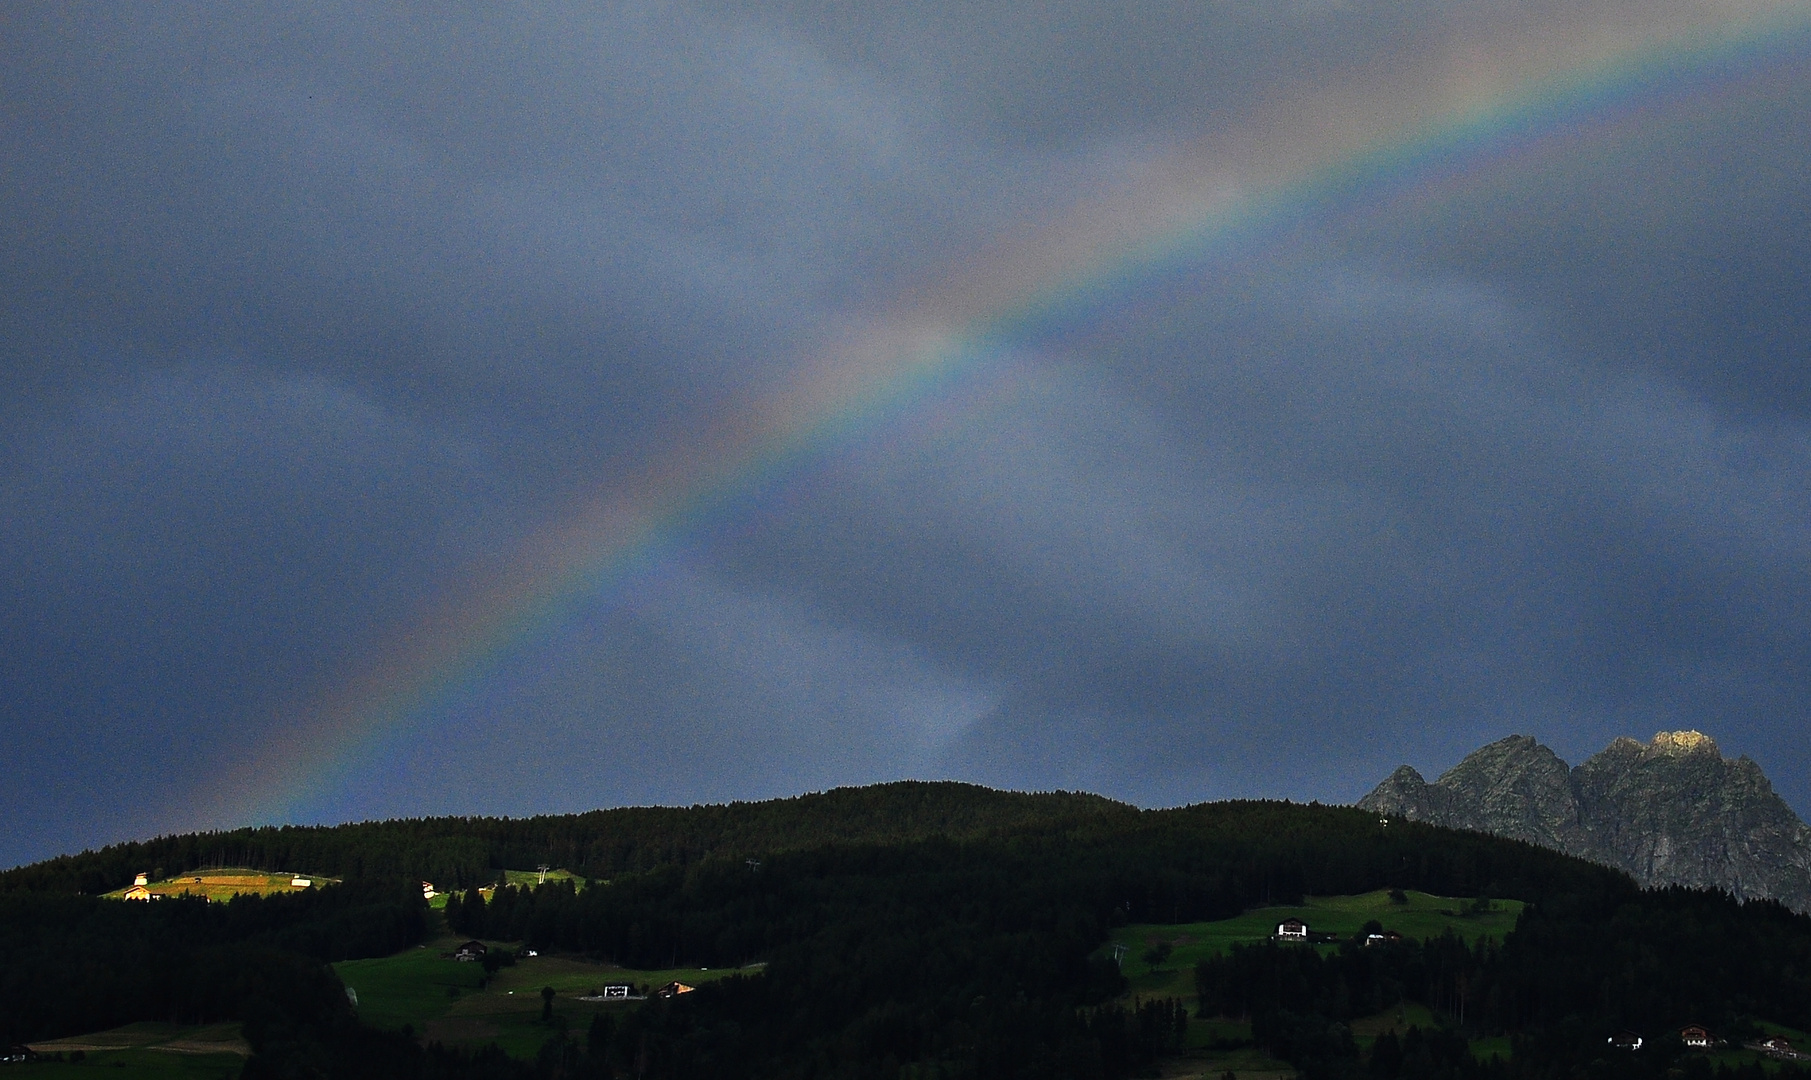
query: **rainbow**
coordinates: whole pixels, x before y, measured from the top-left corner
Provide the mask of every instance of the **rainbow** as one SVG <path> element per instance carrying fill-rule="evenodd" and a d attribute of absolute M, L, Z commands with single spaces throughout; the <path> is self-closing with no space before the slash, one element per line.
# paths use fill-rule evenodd
<path fill-rule="evenodd" d="M 1436 206 L 1507 162 L 1557 148 L 1596 129 L 1741 88 L 1759 74 L 1804 60 L 1811 35 L 1811 9 L 1795 4 L 1634 41 L 1556 40 L 1507 70 L 1492 70 L 1351 103 L 1330 99 L 1289 102 L 1292 111 L 1319 119 L 1313 133 L 1243 157 L 1234 184 L 1215 171 L 1227 148 L 1194 145 L 1153 164 L 1136 190 L 1094 194 L 1033 235 L 1005 239 L 975 264 L 881 316 L 848 327 L 822 347 L 786 385 L 739 403 L 634 470 L 603 485 L 474 587 L 439 602 L 334 696 L 280 724 L 281 733 L 230 774 L 220 808 L 225 819 L 283 822 L 338 789 L 378 742 L 427 718 L 523 643 L 558 630 L 581 605 L 637 579 L 717 520 L 740 513 L 789 477 L 804 474 L 883 424 L 921 416 L 929 403 L 960 399 L 981 408 L 1003 357 L 1021 347 L 1099 328 L 1241 251 L 1257 251 L 1298 225 L 1393 205 Z"/>

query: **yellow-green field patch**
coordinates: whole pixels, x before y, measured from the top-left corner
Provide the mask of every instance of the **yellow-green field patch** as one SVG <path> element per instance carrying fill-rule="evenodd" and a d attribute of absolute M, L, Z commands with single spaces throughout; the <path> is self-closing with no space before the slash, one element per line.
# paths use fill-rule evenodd
<path fill-rule="evenodd" d="M 93 1068 L 104 1067 L 111 1076 L 149 1077 L 176 1080 L 222 1080 L 237 1075 L 250 1050 L 237 1023 L 195 1026 L 142 1022 L 113 1029 L 30 1044 L 33 1050 L 44 1055 L 61 1055 L 64 1061 L 38 1061 L 28 1067 L 32 1077 L 91 1076 Z M 81 1061 L 68 1060 L 78 1052 L 83 1056 Z"/>
<path fill-rule="evenodd" d="M 260 871 L 240 868 L 195 871 L 149 883 L 142 887 L 154 897 L 197 896 L 213 901 L 223 901 L 240 894 L 264 895 L 300 892 L 306 889 L 337 883 L 338 879 L 320 875 Z M 103 894 L 109 898 L 126 900 L 136 887 L 131 886 Z M 305 879 L 309 884 L 301 887 L 294 883 Z"/>

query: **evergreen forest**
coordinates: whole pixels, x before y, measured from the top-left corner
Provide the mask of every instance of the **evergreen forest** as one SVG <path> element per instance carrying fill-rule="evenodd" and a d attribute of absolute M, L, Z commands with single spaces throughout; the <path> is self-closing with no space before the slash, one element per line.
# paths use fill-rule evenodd
<path fill-rule="evenodd" d="M 1235 801 L 1147 812 L 1088 795 L 1003 793 L 961 784 L 901 783 L 771 802 L 522 819 L 440 819 L 168 837 L 60 858 L 0 874 L 0 1036 L 19 1044 L 139 1021 L 241 1021 L 252 1050 L 245 1077 L 950 1078 L 1122 1078 L 1152 1076 L 1185 1045 L 1191 1026 L 1229 1019 L 1307 1079 L 1734 1078 L 1732 1069 L 1687 1051 L 1671 1033 L 1692 1022 L 1736 1039 L 1758 1035 L 1761 1021 L 1811 1030 L 1811 919 L 1774 904 L 1685 889 L 1643 891 L 1621 873 L 1515 841 L 1379 818 L 1347 807 Z M 364 1027 L 328 962 L 393 954 L 442 931 L 634 968 L 731 967 L 739 972 L 680 996 L 600 1013 L 589 1028 L 552 1037 L 535 1060 L 444 1047 L 406 1032 Z M 1237 945 L 1194 966 L 1192 999 L 1139 997 L 1102 947 L 1116 926 L 1222 920 L 1257 907 L 1385 889 L 1523 901 L 1527 905 L 1505 939 L 1351 940 L 1315 946 Z M 99 897 L 145 872 L 176 874 L 218 864 L 308 871 L 344 882 L 298 895 L 130 904 Z M 1360 1043 L 1353 1022 L 1412 1004 L 1437 1021 Z M 577 877 L 486 889 L 506 868 L 561 865 Z M 1639 1052 L 1609 1048 L 1606 1038 L 1625 1028 L 1651 1033 Z M 454 892 L 442 915 L 422 900 L 421 879 Z M 1499 1039 L 1505 1053 L 1476 1054 L 1480 1039 Z M 1797 1076 L 1790 1062 L 1767 1075 Z"/>

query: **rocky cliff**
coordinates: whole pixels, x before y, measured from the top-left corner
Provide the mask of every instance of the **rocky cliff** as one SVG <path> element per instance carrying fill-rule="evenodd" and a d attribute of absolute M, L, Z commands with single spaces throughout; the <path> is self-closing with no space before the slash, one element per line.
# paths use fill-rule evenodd
<path fill-rule="evenodd" d="M 1758 766 L 1750 758 L 1725 759 L 1709 736 L 1690 731 L 1658 733 L 1649 744 L 1623 737 L 1576 768 L 1569 768 L 1553 751 L 1527 736 L 1512 736 L 1479 749 L 1431 784 L 1409 766 L 1401 766 L 1358 805 L 1382 814 L 1521 839 L 1623 869 L 1644 884 L 1722 888 L 1741 898 L 1774 898 L 1802 911 L 1811 911 L 1811 830 L 1776 794 Z"/>

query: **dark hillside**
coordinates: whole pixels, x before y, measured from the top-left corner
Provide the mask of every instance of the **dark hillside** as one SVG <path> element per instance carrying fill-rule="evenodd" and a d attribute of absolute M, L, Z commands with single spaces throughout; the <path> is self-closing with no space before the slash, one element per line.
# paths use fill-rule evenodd
<path fill-rule="evenodd" d="M 668 864 L 684 865 L 712 856 L 733 858 L 840 843 L 894 843 L 939 836 L 963 839 L 1060 822 L 1131 819 L 1139 812 L 1131 807 L 1089 794 L 1004 792 L 962 783 L 907 781 L 761 802 L 683 807 L 638 807 L 526 818 L 430 818 L 312 827 L 269 827 L 162 837 L 57 858 L 0 873 L 0 890 L 102 893 L 130 884 L 136 873 L 174 874 L 211 865 L 290 870 L 347 878 L 400 875 L 436 882 L 442 889 L 488 883 L 505 867 L 526 868 L 545 862 L 596 878 Z"/>
<path fill-rule="evenodd" d="M 147 904 L 40 892 L 0 895 L 0 1037 L 16 1042 L 64 1036 L 144 1020 L 197 1024 L 253 1018 L 262 1011 L 339 1009 L 346 1004 L 341 987 L 324 965 L 328 961 L 389 954 L 421 942 L 429 922 L 419 891 L 411 882 L 368 880 L 288 895 L 240 897 L 226 904 L 182 897 Z"/>
<path fill-rule="evenodd" d="M 14 892 L 0 896 L 0 1007 L 17 1035 L 40 1037 L 94 1029 L 125 1020 L 241 1016 L 256 1052 L 246 1076 L 835 1077 L 1065 1077 L 1110 1080 L 1148 1075 L 1184 1042 L 1195 1002 L 1124 1000 L 1120 971 L 1098 951 L 1113 926 L 1219 920 L 1255 906 L 1399 887 L 1447 896 L 1514 898 L 1528 903 L 1508 940 L 1469 944 L 1455 937 L 1375 949 L 1241 948 L 1196 970 L 1204 1008 L 1245 1018 L 1255 1039 L 1315 1080 L 1711 1076 L 1710 1067 L 1659 1036 L 1690 1019 L 1740 1035 L 1759 1018 L 1811 1025 L 1811 920 L 1769 903 L 1742 904 L 1713 891 L 1642 892 L 1626 874 L 1524 842 L 1396 820 L 1348 807 L 1243 801 L 1146 812 L 1092 797 L 1011 795 L 958 785 L 915 784 L 848 790 L 768 804 L 628 811 L 510 821 L 457 819 L 170 838 L 156 852 L 170 859 L 239 837 L 283 865 L 318 857 L 347 878 L 344 886 L 248 904 L 131 904 L 19 887 L 102 871 L 102 858 L 143 860 L 152 847 L 90 854 L 14 873 Z M 572 880 L 460 893 L 445 912 L 458 933 L 642 968 L 764 966 L 673 999 L 615 1012 L 588 1033 L 548 1027 L 544 1057 L 534 1064 L 417 1046 L 407 1035 L 360 1029 L 321 960 L 390 948 L 419 932 L 420 897 L 407 879 L 373 877 L 388 850 L 413 858 L 468 845 L 476 882 L 490 866 L 557 861 L 610 882 L 579 889 Z M 1441 1027 L 1362 1051 L 1349 1023 L 1412 1002 Z M 1605 1035 L 1628 1026 L 1656 1036 L 1644 1055 L 1605 1058 Z M 1469 1057 L 1470 1038 L 1496 1038 L 1514 1057 L 1494 1065 Z M 173 998 L 154 989 L 164 971 L 188 988 Z"/>

